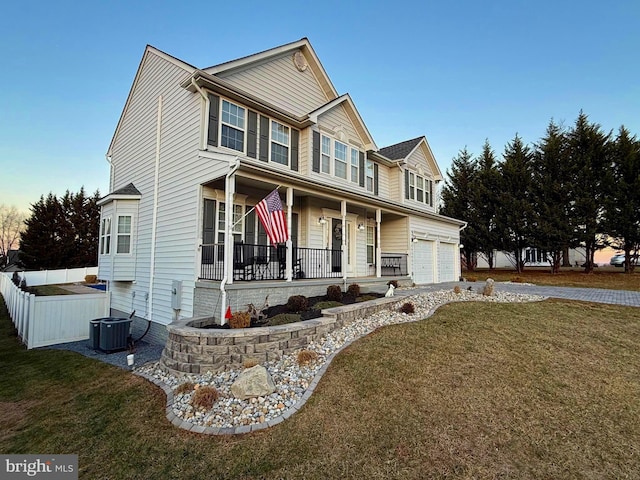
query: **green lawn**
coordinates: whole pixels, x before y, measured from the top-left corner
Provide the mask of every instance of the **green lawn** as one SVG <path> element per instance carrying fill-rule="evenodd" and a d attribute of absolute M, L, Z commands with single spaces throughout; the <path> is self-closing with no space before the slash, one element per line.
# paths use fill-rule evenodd
<path fill-rule="evenodd" d="M 382 328 L 345 349 L 332 363 L 310 400 L 301 411 L 274 428 L 243 436 L 214 437 L 192 434 L 170 426 L 164 415 L 165 394 L 138 376 L 72 353 L 54 350 L 23 350 L 13 333 L 5 309 L 0 314 L 0 451 L 4 453 L 79 453 L 80 478 L 129 479 L 342 478 L 365 479 L 416 478 L 595 478 L 638 478 L 640 462 L 640 311 L 636 308 L 551 300 L 527 304 L 460 303 L 447 305 L 426 321 Z"/>

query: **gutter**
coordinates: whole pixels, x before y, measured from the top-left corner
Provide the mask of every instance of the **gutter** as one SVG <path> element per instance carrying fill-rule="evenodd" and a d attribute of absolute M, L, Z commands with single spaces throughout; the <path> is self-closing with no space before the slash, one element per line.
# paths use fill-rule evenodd
<path fill-rule="evenodd" d="M 224 245 L 224 274 L 220 283 L 221 301 L 221 306 L 220 325 L 226 324 L 227 296 L 225 286 L 228 280 L 228 275 L 233 259 L 233 238 L 231 230 L 231 226 L 233 219 L 233 196 L 235 192 L 235 181 L 233 191 L 231 188 L 231 178 L 240 166 L 240 159 L 236 155 L 235 162 L 225 177 L 225 199 L 227 211 L 225 217 L 225 223 L 226 237 Z"/>

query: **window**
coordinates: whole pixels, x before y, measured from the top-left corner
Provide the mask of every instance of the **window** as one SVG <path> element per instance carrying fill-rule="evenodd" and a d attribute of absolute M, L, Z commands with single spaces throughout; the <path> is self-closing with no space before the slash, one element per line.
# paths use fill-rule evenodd
<path fill-rule="evenodd" d="M 366 189 L 369 191 L 373 192 L 374 190 L 374 165 L 372 161 L 367 159 L 366 164 Z"/>
<path fill-rule="evenodd" d="M 281 124 L 275 121 L 271 121 L 271 161 L 277 163 L 284 165 L 289 165 L 289 127 Z"/>
<path fill-rule="evenodd" d="M 100 235 L 100 255 L 110 255 L 111 225 L 111 217 L 106 217 L 102 219 Z"/>
<path fill-rule="evenodd" d="M 355 183 L 359 183 L 359 151 L 355 149 L 351 148 L 350 153 L 351 151 L 351 181 Z"/>
<path fill-rule="evenodd" d="M 128 215 L 118 216 L 117 231 L 117 243 L 116 254 L 127 254 L 131 253 L 131 223 L 132 217 Z"/>
<path fill-rule="evenodd" d="M 330 174 L 331 145 L 331 139 L 323 135 L 322 137 L 321 154 L 321 172 L 323 173 Z"/>
<path fill-rule="evenodd" d="M 430 206 L 434 206 L 434 184 L 432 180 L 417 174 L 405 170 L 406 191 L 405 196 L 406 199 L 416 200 L 418 202 L 426 204 Z"/>
<path fill-rule="evenodd" d="M 371 264 L 375 264 L 375 227 L 371 226 L 367 226 L 367 238 L 366 245 L 367 259 L 367 263 Z"/>
<path fill-rule="evenodd" d="M 245 109 L 229 102 L 226 100 L 222 100 L 222 120 L 221 145 L 238 151 L 244 151 L 245 112 Z"/>
<path fill-rule="evenodd" d="M 345 179 L 347 178 L 347 145 L 337 141 L 334 142 L 335 148 L 335 168 L 334 172 L 335 176 Z"/>

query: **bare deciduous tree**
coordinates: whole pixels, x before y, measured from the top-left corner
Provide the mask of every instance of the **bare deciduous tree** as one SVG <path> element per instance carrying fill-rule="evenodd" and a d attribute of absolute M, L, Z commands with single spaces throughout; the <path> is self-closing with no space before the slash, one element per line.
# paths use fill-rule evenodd
<path fill-rule="evenodd" d="M 19 242 L 21 232 L 24 228 L 24 222 L 26 215 L 18 210 L 15 206 L 7 206 L 4 204 L 0 204 L 0 269 L 6 266 L 8 258 L 9 251 L 17 247 Z"/>

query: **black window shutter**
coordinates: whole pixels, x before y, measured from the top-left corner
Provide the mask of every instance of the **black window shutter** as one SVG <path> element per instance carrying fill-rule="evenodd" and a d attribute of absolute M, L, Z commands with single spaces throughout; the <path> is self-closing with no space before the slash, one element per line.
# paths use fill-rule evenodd
<path fill-rule="evenodd" d="M 409 174 L 408 170 L 406 170 L 404 171 L 405 179 L 405 199 L 409 199 Z"/>
<path fill-rule="evenodd" d="M 313 131 L 313 138 L 312 161 L 312 168 L 313 172 L 318 172 L 319 174 L 320 168 L 320 133 L 317 131 Z"/>
<path fill-rule="evenodd" d="M 374 195 L 378 196 L 379 192 L 379 187 L 378 189 L 379 183 L 379 174 L 378 176 L 379 171 L 379 167 L 377 163 L 374 163 Z"/>
<path fill-rule="evenodd" d="M 365 187 L 365 156 L 364 152 L 359 152 L 359 183 L 360 187 Z"/>
<path fill-rule="evenodd" d="M 252 111 L 248 111 L 248 125 L 247 132 L 248 130 L 247 141 L 247 156 L 252 158 L 256 158 L 257 154 L 257 113 Z"/>
<path fill-rule="evenodd" d="M 260 118 L 260 143 L 259 160 L 267 162 L 269 157 L 269 118 L 261 115 Z"/>
<path fill-rule="evenodd" d="M 209 114 L 208 137 L 208 145 L 218 146 L 218 127 L 219 105 L 219 97 L 216 95 L 209 94 Z"/>
<path fill-rule="evenodd" d="M 299 171 L 298 163 L 298 159 L 299 131 L 297 130 L 291 129 L 291 169 L 295 171 Z"/>
<path fill-rule="evenodd" d="M 433 199 L 433 181 L 429 180 L 429 205 L 433 207 L 434 206 Z"/>

